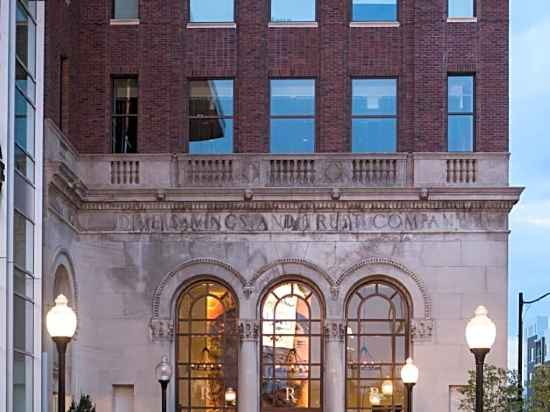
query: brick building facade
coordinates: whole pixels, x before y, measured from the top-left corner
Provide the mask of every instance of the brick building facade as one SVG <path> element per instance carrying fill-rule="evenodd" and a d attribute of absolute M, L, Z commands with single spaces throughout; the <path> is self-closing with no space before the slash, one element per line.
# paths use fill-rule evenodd
<path fill-rule="evenodd" d="M 281 77 L 309 77 L 317 79 L 317 152 L 350 152 L 351 78 L 395 76 L 399 78 L 399 128 L 398 151 L 403 152 L 440 152 L 446 150 L 447 113 L 447 74 L 452 73 L 476 73 L 476 150 L 482 152 L 504 152 L 508 150 L 508 8 L 497 0 L 477 0 L 477 23 L 447 22 L 447 0 L 439 0 L 425 4 L 413 1 L 399 1 L 399 27 L 350 27 L 350 2 L 339 0 L 318 1 L 317 27 L 270 27 L 268 1 L 242 1 L 236 3 L 236 27 L 201 28 L 189 26 L 188 1 L 153 1 L 140 3 L 138 25 L 109 25 L 112 11 L 111 1 L 73 2 L 69 5 L 52 5 L 48 10 L 48 117 L 60 120 L 60 58 L 65 57 L 70 75 L 64 81 L 69 94 L 65 102 L 67 136 L 82 153 L 111 153 L 111 122 L 112 78 L 118 75 L 136 75 L 139 79 L 139 153 L 184 153 L 187 147 L 188 83 L 190 79 L 219 78 L 235 78 L 235 153 L 259 153 L 269 151 L 269 79 Z"/>
<path fill-rule="evenodd" d="M 80 321 L 76 341 L 71 345 L 69 380 L 71 393 L 89 392 L 102 412 L 150 411 L 157 408 L 161 394 L 153 370 L 164 354 L 174 371 L 169 388 L 169 411 L 283 412 L 299 409 L 314 412 L 401 412 L 408 406 L 399 372 L 407 357 L 412 357 L 422 372 L 414 394 L 415 410 L 426 412 L 456 411 L 458 389 L 474 362 L 464 340 L 464 327 L 478 305 L 485 304 L 499 331 L 489 362 L 505 366 L 507 350 L 508 215 L 522 191 L 508 184 L 508 6 L 498 0 L 303 0 L 301 8 L 286 0 L 57 1 L 47 3 L 46 99 L 45 302 L 63 291 L 77 311 Z M 281 10 L 311 15 L 304 20 L 279 17 Z M 215 22 L 202 19 L 204 13 L 223 17 Z"/>

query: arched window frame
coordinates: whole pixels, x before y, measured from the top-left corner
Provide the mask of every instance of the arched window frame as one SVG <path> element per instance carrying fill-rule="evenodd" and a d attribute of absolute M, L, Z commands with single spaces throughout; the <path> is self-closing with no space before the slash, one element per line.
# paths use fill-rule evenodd
<path fill-rule="evenodd" d="M 402 404 L 396 404 L 393 394 L 391 405 L 381 406 L 377 409 L 364 408 L 359 405 L 354 405 L 350 406 L 348 386 L 349 382 L 358 379 L 350 378 L 350 367 L 360 367 L 360 355 L 358 354 L 356 363 L 350 363 L 349 354 L 350 337 L 356 337 L 358 347 L 360 343 L 361 330 L 350 333 L 350 322 L 356 322 L 359 326 L 363 322 L 369 321 L 369 319 L 360 317 L 361 309 L 368 299 L 375 297 L 381 297 L 388 301 L 388 297 L 379 295 L 379 284 L 394 289 L 396 294 L 400 294 L 403 304 L 403 314 L 402 318 L 388 318 L 388 321 L 399 322 L 404 322 L 404 334 L 392 333 L 385 336 L 392 336 L 392 360 L 391 364 L 392 375 L 390 379 L 393 383 L 401 381 L 398 371 L 406 359 L 410 356 L 412 343 L 411 334 L 411 323 L 413 311 L 412 299 L 407 289 L 397 281 L 383 276 L 372 276 L 357 282 L 346 297 L 344 305 L 346 330 L 345 339 L 345 381 L 344 385 L 345 397 L 345 411 L 365 410 L 366 411 L 401 412 L 406 410 L 406 398 L 403 391 L 403 397 Z M 357 295 L 360 290 L 371 285 L 375 285 L 375 293 L 371 295 L 360 297 L 361 301 L 357 308 L 357 317 L 353 318 L 349 316 L 349 308 L 353 297 Z M 404 336 L 404 354 L 402 362 L 396 362 L 395 356 L 396 345 L 395 336 Z M 370 366 L 380 365 L 384 365 L 384 362 L 379 362 L 373 361 Z M 362 336 L 384 336 L 383 334 L 378 335 L 374 333 L 371 335 L 368 333 Z M 379 378 L 381 383 L 387 380 L 385 375 Z M 371 319 L 370 321 L 378 321 L 375 319 Z M 382 393 L 382 387 L 379 392 Z"/>
<path fill-rule="evenodd" d="M 206 412 L 213 409 L 226 412 L 236 412 L 238 408 L 238 370 L 239 344 L 239 329 L 238 325 L 239 317 L 239 299 L 233 288 L 224 281 L 217 278 L 204 276 L 193 279 L 178 293 L 175 308 L 176 330 L 175 359 L 175 403 L 176 411 L 187 412 L 203 411 Z M 205 284 L 212 285 L 224 288 L 229 295 L 234 303 L 235 316 L 231 334 L 217 334 L 222 337 L 225 349 L 228 336 L 232 336 L 237 344 L 235 360 L 231 365 L 225 365 L 224 362 L 214 362 L 217 366 L 221 365 L 221 369 L 225 372 L 227 366 L 236 385 L 230 387 L 236 392 L 236 399 L 234 403 L 229 404 L 225 401 L 223 406 L 209 407 L 192 406 L 192 382 L 195 380 L 205 380 L 198 377 L 193 377 L 191 370 L 193 365 L 199 367 L 207 364 L 200 362 L 193 362 L 191 355 L 191 336 L 205 335 L 201 333 L 193 333 L 192 328 L 192 322 L 204 320 L 193 317 L 193 307 L 201 299 L 207 296 L 211 296 L 220 301 L 218 297 L 209 293 L 199 295 L 192 300 L 187 317 L 181 317 L 181 306 L 185 297 L 195 288 Z M 180 380 L 187 381 L 189 405 L 180 405 Z M 183 345 L 180 341 L 181 336 L 187 337 L 186 341 L 187 347 L 183 348 L 188 351 L 187 358 L 187 362 L 180 362 L 180 352 Z M 182 322 L 187 323 L 187 332 L 181 332 L 181 326 Z M 186 366 L 190 369 L 184 377 L 181 373 L 180 368 L 184 369 Z M 224 331 L 226 326 L 226 321 L 227 309 L 225 309 L 223 314 L 224 318 Z M 229 388 L 228 386 L 223 388 L 226 392 Z"/>
<path fill-rule="evenodd" d="M 293 410 L 299 411 L 300 410 L 322 412 L 324 401 L 324 367 L 325 347 L 324 324 L 326 317 L 326 306 L 323 293 L 309 280 L 299 276 L 292 276 L 279 278 L 267 286 L 259 302 L 259 306 L 260 332 L 259 337 L 260 377 L 260 412 L 280 411 L 287 412 Z M 264 369 L 265 365 L 263 339 L 267 337 L 276 335 L 273 324 L 273 333 L 266 333 L 264 322 L 272 322 L 273 319 L 264 318 L 264 306 L 269 296 L 278 288 L 286 284 L 302 284 L 308 288 L 311 292 L 308 297 L 312 295 L 316 297 L 319 307 L 319 318 L 311 318 L 311 307 L 308 305 L 310 316 L 308 320 L 309 328 L 309 333 L 298 336 L 308 336 L 310 344 L 308 362 L 303 364 L 308 366 L 308 382 L 319 381 L 320 394 L 319 395 L 319 407 L 303 408 L 298 408 L 292 407 L 286 408 L 268 407 L 264 406 L 263 397 L 263 389 L 264 381 L 269 379 L 264 377 Z M 311 337 L 318 338 L 320 346 L 319 358 L 319 362 L 311 363 Z M 310 373 L 312 367 L 318 368 L 319 378 L 312 378 Z M 312 329 L 311 325 L 313 322 L 318 323 L 318 333 L 311 333 Z M 278 298 L 278 303 L 293 294 L 293 289 L 290 295 L 282 296 Z M 277 304 L 275 305 L 273 311 L 275 316 Z M 274 367 L 276 363 L 267 363 Z M 312 386 L 308 384 L 310 392 Z"/>

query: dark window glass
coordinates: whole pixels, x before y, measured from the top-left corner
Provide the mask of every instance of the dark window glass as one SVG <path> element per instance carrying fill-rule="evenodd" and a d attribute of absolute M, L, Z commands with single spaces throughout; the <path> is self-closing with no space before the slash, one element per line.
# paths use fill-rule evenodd
<path fill-rule="evenodd" d="M 21 92 L 16 88 L 15 99 L 15 140 L 17 145 L 18 145 L 30 155 L 33 156 L 34 154 L 34 108 Z"/>
<path fill-rule="evenodd" d="M 13 361 L 13 407 L 14 412 L 27 412 L 33 410 L 33 392 L 34 388 L 33 383 L 33 358 L 21 353 L 15 352 Z"/>
<path fill-rule="evenodd" d="M 18 267 L 31 273 L 33 272 L 34 266 L 34 260 L 33 256 L 34 248 L 34 226 L 32 222 L 26 219 L 23 215 L 18 212 L 15 212 L 14 217 L 14 257 L 15 263 Z"/>
<path fill-rule="evenodd" d="M 473 76 L 449 76 L 448 81 L 448 151 L 453 152 L 465 152 L 474 150 L 474 131 L 475 127 L 474 122 L 474 107 L 475 103 L 474 98 L 474 90 L 475 84 Z"/>
<path fill-rule="evenodd" d="M 352 7 L 352 21 L 397 21 L 397 0 L 353 0 Z"/>
<path fill-rule="evenodd" d="M 404 387 L 400 377 L 400 371 L 408 355 L 409 329 L 410 316 L 409 309 L 405 296 L 391 284 L 380 281 L 366 283 L 358 287 L 348 300 L 346 311 L 346 394 L 347 412 L 353 412 L 357 410 L 393 412 L 405 411 Z"/>
<path fill-rule="evenodd" d="M 448 7 L 449 8 L 448 13 L 448 17 L 474 17 L 474 9 L 475 11 L 474 2 L 476 0 L 449 0 Z"/>
<path fill-rule="evenodd" d="M 397 79 L 355 79 L 352 83 L 352 152 L 395 152 L 397 148 Z"/>
<path fill-rule="evenodd" d="M 271 81 L 271 130 L 270 149 L 272 153 L 311 153 L 315 151 L 315 79 L 281 79 Z"/>
<path fill-rule="evenodd" d="M 33 324 L 33 314 L 34 306 L 32 302 L 16 294 L 14 296 L 14 347 L 16 350 L 28 353 L 33 353 L 33 339 L 34 335 Z"/>
<path fill-rule="evenodd" d="M 234 0 L 190 0 L 190 22 L 234 22 Z"/>
<path fill-rule="evenodd" d="M 24 65 L 31 75 L 34 75 L 35 69 L 36 35 L 36 26 L 33 20 L 28 15 L 26 10 L 22 5 L 18 3 L 16 13 L 16 55 L 23 65 Z"/>
<path fill-rule="evenodd" d="M 189 152 L 193 154 L 225 154 L 233 152 L 233 113 L 234 109 L 233 94 L 233 80 L 203 80 L 190 82 L 189 122 Z"/>
<path fill-rule="evenodd" d="M 316 0 L 302 0 L 298 1 L 294 0 L 271 0 L 271 21 L 276 22 L 289 22 L 296 21 L 300 22 L 309 21 L 316 21 Z"/>
<path fill-rule="evenodd" d="M 17 61 L 16 68 L 16 84 L 23 94 L 25 94 L 33 103 L 35 98 L 35 82 L 23 66 Z"/>
<path fill-rule="evenodd" d="M 138 112 L 138 80 L 135 78 L 122 78 L 113 80 L 113 153 L 137 153 L 137 134 Z"/>
<path fill-rule="evenodd" d="M 113 9 L 113 19 L 137 19 L 139 16 L 139 9 L 138 0 L 114 0 Z"/>

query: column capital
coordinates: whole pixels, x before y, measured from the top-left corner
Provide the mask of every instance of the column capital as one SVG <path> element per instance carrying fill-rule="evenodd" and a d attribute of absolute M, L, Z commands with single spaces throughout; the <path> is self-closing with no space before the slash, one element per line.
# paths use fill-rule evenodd
<path fill-rule="evenodd" d="M 241 341 L 257 341 L 259 336 L 259 321 L 255 319 L 240 319 L 239 324 L 239 330 Z"/>
<path fill-rule="evenodd" d="M 346 334 L 346 321 L 343 319 L 327 319 L 324 323 L 324 332 L 325 338 L 329 341 L 336 341 L 340 342 L 344 341 Z"/>

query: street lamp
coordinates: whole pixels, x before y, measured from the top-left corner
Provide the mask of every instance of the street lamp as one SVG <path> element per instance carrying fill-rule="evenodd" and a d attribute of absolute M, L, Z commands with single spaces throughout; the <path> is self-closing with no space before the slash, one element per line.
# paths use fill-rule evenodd
<path fill-rule="evenodd" d="M 407 391 L 407 412 L 412 412 L 412 393 L 414 385 L 417 383 L 419 375 L 419 370 L 414 364 L 412 359 L 408 358 L 405 364 L 401 370 L 401 377 L 406 387 Z"/>
<path fill-rule="evenodd" d="M 475 316 L 469 322 L 466 328 L 466 339 L 471 351 L 475 356 L 476 366 L 476 412 L 483 412 L 483 399 L 484 395 L 483 384 L 483 379 L 484 361 L 486 356 L 489 352 L 495 341 L 496 337 L 496 327 L 492 320 L 487 316 L 488 312 L 484 306 L 479 306 L 475 311 Z"/>
<path fill-rule="evenodd" d="M 57 348 L 59 361 L 58 384 L 58 412 L 65 412 L 65 357 L 67 346 L 74 335 L 77 327 L 77 318 L 75 313 L 68 305 L 68 300 L 64 295 L 60 294 L 55 300 L 55 305 L 48 313 L 46 319 L 47 330 L 55 343 Z"/>
<path fill-rule="evenodd" d="M 156 368 L 156 376 L 161 386 L 162 390 L 162 412 L 166 412 L 166 395 L 167 387 L 171 378 L 172 370 L 168 361 L 168 356 L 162 356 L 161 361 Z"/>

